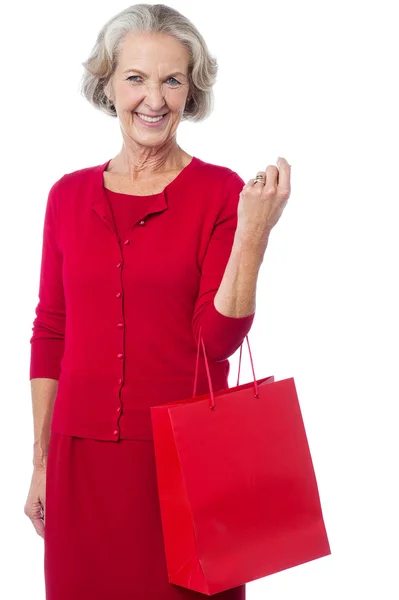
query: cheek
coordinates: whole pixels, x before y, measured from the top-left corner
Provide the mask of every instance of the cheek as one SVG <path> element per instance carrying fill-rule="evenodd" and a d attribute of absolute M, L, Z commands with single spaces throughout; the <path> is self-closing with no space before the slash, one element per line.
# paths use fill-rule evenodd
<path fill-rule="evenodd" d="M 135 107 L 142 99 L 142 94 L 139 93 L 139 90 L 136 90 L 132 87 L 125 87 L 120 89 L 118 94 L 119 100 L 120 105 L 127 109 Z"/>
<path fill-rule="evenodd" d="M 186 102 L 186 94 L 185 90 L 181 90 L 180 93 L 175 91 L 175 93 L 165 94 L 165 101 L 171 111 L 175 112 L 183 112 Z"/>

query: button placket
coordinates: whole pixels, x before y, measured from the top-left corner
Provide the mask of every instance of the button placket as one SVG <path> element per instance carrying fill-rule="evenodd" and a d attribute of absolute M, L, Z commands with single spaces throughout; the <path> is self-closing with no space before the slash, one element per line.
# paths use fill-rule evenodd
<path fill-rule="evenodd" d="M 123 350 L 125 346 L 125 326 L 124 303 L 123 278 L 124 258 L 123 251 L 124 247 L 130 246 L 131 240 L 127 237 L 122 244 L 121 239 L 117 236 L 118 243 L 120 251 L 121 259 L 116 264 L 116 268 L 120 270 L 120 289 L 115 292 L 116 298 L 121 300 L 121 317 L 117 325 L 117 326 L 121 333 L 122 337 L 121 351 L 117 353 L 117 358 L 121 363 L 122 376 L 117 378 L 119 388 L 118 392 L 118 396 L 120 404 L 116 408 L 115 413 L 117 416 L 116 427 L 118 427 L 118 423 L 123 409 L 123 404 L 121 394 L 124 382 L 124 372 L 125 358 Z M 115 428 L 113 433 L 116 438 L 119 434 L 119 429 Z M 139 223 L 141 226 L 146 224 L 146 222 L 143 218 Z"/>
<path fill-rule="evenodd" d="M 121 311 L 119 321 L 117 322 L 117 326 L 121 334 L 121 351 L 117 353 L 117 357 L 121 365 L 122 376 L 118 378 L 118 396 L 119 404 L 114 411 L 117 419 L 116 424 L 117 428 L 122 409 L 122 405 L 121 392 L 124 381 L 124 354 L 123 350 L 124 346 L 124 306 L 122 301 L 121 303 Z M 119 236 L 118 241 L 121 257 L 121 258 L 116 264 L 116 268 L 119 269 L 120 277 L 120 290 L 116 292 L 116 298 L 123 299 L 123 269 L 124 261 L 122 245 Z M 114 429 L 114 436 L 119 436 L 119 429 Z"/>

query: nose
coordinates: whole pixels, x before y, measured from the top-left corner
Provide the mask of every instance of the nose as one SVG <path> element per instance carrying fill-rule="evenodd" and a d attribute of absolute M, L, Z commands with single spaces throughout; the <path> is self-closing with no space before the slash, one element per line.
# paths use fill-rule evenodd
<path fill-rule="evenodd" d="M 160 84 L 153 83 L 152 85 L 148 83 L 147 88 L 146 96 L 144 101 L 151 111 L 155 113 L 160 111 L 161 109 L 165 107 L 165 102 L 162 87 L 162 83 Z"/>

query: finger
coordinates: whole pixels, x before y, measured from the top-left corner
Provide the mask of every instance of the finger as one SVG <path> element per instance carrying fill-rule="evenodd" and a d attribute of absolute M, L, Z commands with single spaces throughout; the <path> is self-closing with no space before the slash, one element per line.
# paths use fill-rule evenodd
<path fill-rule="evenodd" d="M 274 165 L 268 165 L 266 169 L 266 183 L 265 188 L 269 188 L 272 187 L 277 188 L 278 182 L 278 168 Z"/>
<path fill-rule="evenodd" d="M 276 160 L 279 171 L 278 184 L 281 188 L 289 190 L 290 189 L 290 185 L 291 167 L 285 158 L 278 157 L 277 162 Z"/>
<path fill-rule="evenodd" d="M 254 182 L 254 187 L 262 187 L 265 185 L 266 181 L 266 175 L 265 171 L 259 171 L 257 172 L 257 176 L 259 175 L 263 176 L 263 180 L 256 180 L 256 178 L 254 179 L 255 183 Z"/>
<path fill-rule="evenodd" d="M 42 537 L 44 537 L 44 524 L 41 518 L 36 518 L 36 517 L 31 519 L 37 533 Z"/>
<path fill-rule="evenodd" d="M 255 180 L 256 179 L 252 178 L 249 180 L 248 181 L 244 187 L 251 186 L 253 186 L 255 181 Z"/>

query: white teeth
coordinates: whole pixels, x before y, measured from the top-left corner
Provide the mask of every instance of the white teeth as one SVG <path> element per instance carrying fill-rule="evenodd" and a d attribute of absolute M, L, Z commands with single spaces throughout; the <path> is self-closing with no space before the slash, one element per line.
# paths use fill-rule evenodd
<path fill-rule="evenodd" d="M 141 119 L 150 122 L 156 122 L 160 121 L 163 117 L 164 116 L 157 117 L 155 118 L 149 117 L 145 115 L 138 113 L 136 113 Z"/>

